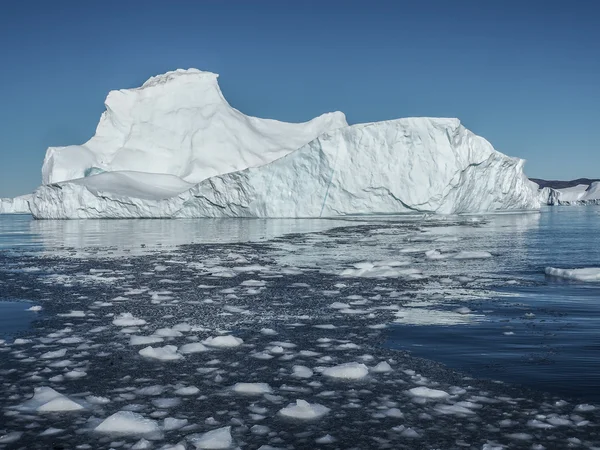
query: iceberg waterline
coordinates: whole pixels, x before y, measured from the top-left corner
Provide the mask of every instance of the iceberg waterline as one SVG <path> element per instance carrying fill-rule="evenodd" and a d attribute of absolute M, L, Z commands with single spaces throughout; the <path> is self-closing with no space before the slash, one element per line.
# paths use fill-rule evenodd
<path fill-rule="evenodd" d="M 268 217 L 326 217 L 360 214 L 393 214 L 410 212 L 473 213 L 540 208 L 540 197 L 537 188 L 523 173 L 524 160 L 509 157 L 495 150 L 489 142 L 466 129 L 458 119 L 410 118 L 348 126 L 342 112 L 328 113 L 300 125 L 246 116 L 229 105 L 219 89 L 216 74 L 190 69 L 170 72 L 152 78 L 139 88 L 110 92 L 94 137 L 82 145 L 48 149 L 43 167 L 43 185 L 35 191 L 29 205 L 34 218 L 46 219 L 113 218 Z"/>

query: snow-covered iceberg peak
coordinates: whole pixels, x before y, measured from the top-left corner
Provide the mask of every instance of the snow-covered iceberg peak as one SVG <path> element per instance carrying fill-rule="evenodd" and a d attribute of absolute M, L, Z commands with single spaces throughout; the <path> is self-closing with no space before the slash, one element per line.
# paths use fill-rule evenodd
<path fill-rule="evenodd" d="M 339 112 L 325 114 L 305 123 L 294 124 L 247 116 L 229 105 L 222 94 L 217 81 L 218 74 L 192 69 L 178 69 L 149 79 L 141 87 L 111 91 L 105 101 L 106 110 L 102 115 L 94 136 L 86 144 L 63 147 L 51 147 L 47 151 L 42 170 L 43 184 L 51 184 L 112 171 L 130 171 L 174 175 L 190 183 L 197 183 L 209 177 L 268 163 L 302 146 L 326 131 L 347 125 L 344 114 Z"/>
<path fill-rule="evenodd" d="M 487 140 L 474 134 L 461 125 L 459 119 L 419 118 L 407 118 L 395 120 L 350 126 L 325 133 L 302 148 L 269 164 L 208 179 L 190 191 L 193 198 L 186 201 L 176 215 L 182 217 L 220 217 L 229 216 L 262 217 L 319 217 L 358 214 L 388 214 L 408 212 L 467 213 L 517 209 L 538 209 L 539 201 L 536 186 L 523 175 L 524 160 L 509 157 L 495 150 Z"/>

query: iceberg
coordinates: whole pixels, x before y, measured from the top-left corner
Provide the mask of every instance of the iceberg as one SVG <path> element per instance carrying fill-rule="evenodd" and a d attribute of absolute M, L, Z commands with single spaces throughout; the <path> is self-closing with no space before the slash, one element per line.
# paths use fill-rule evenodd
<path fill-rule="evenodd" d="M 540 187 L 539 192 L 540 200 L 541 204 L 552 206 L 555 205 L 569 206 L 578 205 L 600 205 L 600 181 L 594 181 L 587 184 L 578 184 L 571 186 L 559 188 L 548 186 Z"/>
<path fill-rule="evenodd" d="M 226 103 L 217 83 L 218 75 L 193 69 L 180 70 L 151 78 L 139 88 L 110 92 L 94 138 L 82 145 L 48 149 L 43 167 L 43 185 L 34 192 L 30 204 L 31 213 L 38 219 L 247 217 L 266 218 L 307 218 L 370 214 L 429 213 L 454 214 L 539 209 L 540 197 L 536 184 L 528 180 L 523 171 L 524 161 L 497 152 L 489 142 L 466 129 L 458 119 L 432 118 L 408 118 L 348 126 L 342 112 L 327 113 L 306 123 L 292 124 L 246 116 Z"/>
<path fill-rule="evenodd" d="M 31 194 L 27 194 L 29 195 L 24 195 L 13 198 L 0 198 L 0 214 L 29 214 L 30 212 L 29 203 L 31 199 Z"/>

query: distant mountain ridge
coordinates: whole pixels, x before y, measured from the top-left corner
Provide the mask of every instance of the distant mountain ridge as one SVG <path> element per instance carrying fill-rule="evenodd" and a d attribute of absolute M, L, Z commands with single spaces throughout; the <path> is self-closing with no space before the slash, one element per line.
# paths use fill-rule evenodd
<path fill-rule="evenodd" d="M 569 181 L 552 180 L 548 180 L 533 178 L 529 179 L 539 185 L 540 189 L 546 188 L 546 187 L 554 189 L 563 189 L 572 187 L 580 185 L 591 185 L 592 183 L 600 181 L 600 179 L 595 179 L 581 178 Z"/>

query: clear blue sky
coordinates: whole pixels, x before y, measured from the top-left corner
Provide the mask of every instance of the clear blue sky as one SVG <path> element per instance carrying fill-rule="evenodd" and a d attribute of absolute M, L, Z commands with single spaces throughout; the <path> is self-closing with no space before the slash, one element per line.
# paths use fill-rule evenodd
<path fill-rule="evenodd" d="M 249 1 L 206 0 L 186 1 L 111 0 L 95 1 L 6 0 L 0 4 L 0 196 L 11 196 L 32 191 L 39 183 L 41 166 L 46 147 L 82 143 L 93 135 L 108 90 L 138 86 L 150 76 L 177 68 L 193 67 L 220 73 L 220 84 L 228 101 L 246 114 L 301 122 L 327 111 L 342 110 L 353 123 L 412 116 L 458 116 L 468 128 L 490 140 L 499 151 L 527 159 L 526 173 L 535 177 L 567 179 L 583 176 L 600 178 L 600 1 L 484 0 L 371 1 L 297 0 Z"/>

